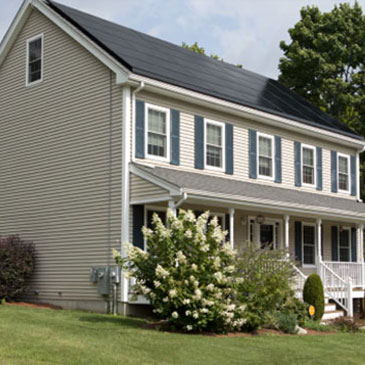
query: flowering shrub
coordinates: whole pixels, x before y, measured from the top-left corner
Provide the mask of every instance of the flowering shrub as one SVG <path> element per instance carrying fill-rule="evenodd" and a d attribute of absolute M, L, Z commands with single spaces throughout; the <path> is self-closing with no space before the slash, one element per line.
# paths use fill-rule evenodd
<path fill-rule="evenodd" d="M 13 300 L 26 289 L 26 281 L 32 273 L 34 268 L 34 245 L 31 243 L 27 243 L 23 241 L 17 236 L 10 236 L 5 238 L 0 236 L 0 300 Z"/>
<path fill-rule="evenodd" d="M 128 260 L 123 260 L 119 254 L 115 254 L 118 263 L 128 270 L 129 277 L 135 278 L 136 283 L 133 289 L 136 294 L 142 293 L 150 300 L 155 312 L 162 318 L 167 319 L 169 324 L 173 328 L 188 331 L 212 331 L 217 332 L 239 330 L 245 325 L 245 305 L 237 301 L 239 296 L 238 289 L 242 282 L 242 278 L 238 277 L 235 265 L 237 254 L 225 240 L 226 233 L 220 228 L 216 217 L 209 221 L 209 212 L 205 213 L 196 218 L 193 212 L 181 210 L 177 218 L 168 212 L 168 223 L 166 228 L 156 213 L 153 217 L 154 231 L 144 228 L 143 233 L 147 240 L 147 253 L 130 244 L 128 248 Z"/>

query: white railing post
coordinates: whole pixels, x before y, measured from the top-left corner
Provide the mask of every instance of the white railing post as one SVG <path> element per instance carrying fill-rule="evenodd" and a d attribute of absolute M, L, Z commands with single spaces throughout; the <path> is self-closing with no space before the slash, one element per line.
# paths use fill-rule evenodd
<path fill-rule="evenodd" d="M 348 278 L 347 291 L 347 296 L 348 304 L 347 302 L 348 311 L 348 315 L 349 317 L 353 317 L 353 307 L 352 290 L 352 281 L 351 277 Z"/>
<path fill-rule="evenodd" d="M 289 257 L 289 225 L 290 217 L 289 215 L 285 215 L 284 217 L 285 227 L 285 242 L 284 240 L 285 245 L 285 249 L 287 252 L 287 257 Z"/>

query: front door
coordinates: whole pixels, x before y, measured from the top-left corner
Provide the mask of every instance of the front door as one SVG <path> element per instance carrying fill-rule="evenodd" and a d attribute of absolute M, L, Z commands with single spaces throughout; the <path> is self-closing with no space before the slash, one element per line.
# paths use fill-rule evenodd
<path fill-rule="evenodd" d="M 273 249 L 275 245 L 274 225 L 275 224 L 261 224 L 260 227 L 260 240 L 261 248 L 271 247 L 269 249 Z"/>

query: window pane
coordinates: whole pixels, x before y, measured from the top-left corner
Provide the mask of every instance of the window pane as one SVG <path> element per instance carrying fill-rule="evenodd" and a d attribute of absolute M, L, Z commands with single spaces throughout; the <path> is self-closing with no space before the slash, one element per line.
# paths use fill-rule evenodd
<path fill-rule="evenodd" d="M 210 146 L 212 145 L 207 145 L 206 148 L 206 164 L 210 166 L 217 167 L 222 167 L 222 150 L 220 147 Z"/>
<path fill-rule="evenodd" d="M 271 157 L 272 155 L 272 140 L 269 138 L 264 137 L 260 136 L 259 139 L 259 154 L 260 156 Z"/>
<path fill-rule="evenodd" d="M 313 246 L 308 245 L 304 245 L 304 264 L 315 264 L 315 247 Z"/>
<path fill-rule="evenodd" d="M 350 245 L 349 234 L 349 230 L 343 230 L 343 231 L 339 233 L 340 259 L 340 261 L 350 261 Z"/>
<path fill-rule="evenodd" d="M 340 261 L 344 261 L 346 262 L 350 261 L 349 253 L 349 249 L 345 248 L 340 248 Z"/>
<path fill-rule="evenodd" d="M 148 111 L 148 127 L 149 131 L 158 133 L 162 134 L 166 134 L 166 115 L 164 112 L 156 110 L 150 109 Z"/>
<path fill-rule="evenodd" d="M 272 160 L 271 158 L 263 157 L 260 156 L 259 159 L 259 174 L 265 176 L 272 176 Z"/>
<path fill-rule="evenodd" d="M 42 43 L 41 39 L 38 39 L 29 43 L 29 60 L 30 62 L 41 58 L 41 51 Z"/>
<path fill-rule="evenodd" d="M 312 166 L 314 166 L 314 153 L 313 149 L 305 148 L 303 148 L 303 165 Z"/>
<path fill-rule="evenodd" d="M 303 166 L 303 183 L 310 184 L 314 184 L 314 168 L 312 167 Z"/>
<path fill-rule="evenodd" d="M 220 126 L 214 125 L 207 123 L 207 144 L 212 144 L 218 146 L 222 146 L 222 131 Z"/>
<path fill-rule="evenodd" d="M 158 134 L 148 132 L 148 154 L 158 156 L 165 157 L 166 145 L 166 137 Z"/>
<path fill-rule="evenodd" d="M 344 157 L 339 156 L 339 172 L 346 174 L 348 173 L 348 159 Z"/>
<path fill-rule="evenodd" d="M 303 240 L 305 244 L 312 245 L 314 246 L 315 244 L 315 230 L 313 226 L 304 226 L 303 229 Z"/>
<path fill-rule="evenodd" d="M 348 190 L 348 175 L 342 174 L 340 172 L 339 177 L 339 189 L 342 190 Z"/>
<path fill-rule="evenodd" d="M 303 226 L 303 249 L 304 257 L 303 259 L 305 264 L 315 264 L 315 228 L 312 226 Z"/>

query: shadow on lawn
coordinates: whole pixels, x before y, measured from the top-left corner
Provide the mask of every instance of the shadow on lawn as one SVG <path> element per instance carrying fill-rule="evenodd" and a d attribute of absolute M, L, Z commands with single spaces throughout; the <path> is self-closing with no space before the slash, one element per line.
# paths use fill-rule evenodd
<path fill-rule="evenodd" d="M 140 328 L 144 326 L 145 322 L 141 320 L 136 319 L 117 316 L 111 316 L 90 315 L 86 316 L 82 316 L 78 319 L 82 322 L 97 323 L 109 323 L 114 324 L 120 326 L 134 328 Z"/>

